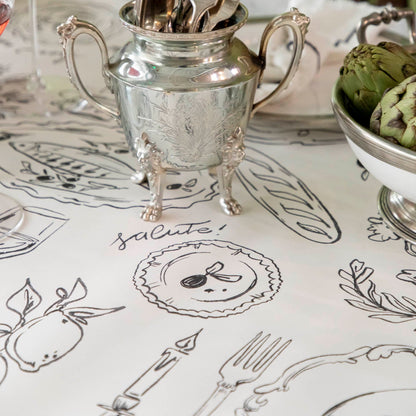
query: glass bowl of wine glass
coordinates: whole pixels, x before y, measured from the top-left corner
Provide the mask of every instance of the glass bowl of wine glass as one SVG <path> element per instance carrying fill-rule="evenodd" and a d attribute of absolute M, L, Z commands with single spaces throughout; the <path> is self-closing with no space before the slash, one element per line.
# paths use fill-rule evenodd
<path fill-rule="evenodd" d="M 14 199 L 6 194 L 0 193 L 0 240 L 6 237 L 17 230 L 20 226 L 23 220 L 23 207 Z M 11 18 L 14 4 L 14 0 L 0 0 L 0 35 L 2 35 Z"/>

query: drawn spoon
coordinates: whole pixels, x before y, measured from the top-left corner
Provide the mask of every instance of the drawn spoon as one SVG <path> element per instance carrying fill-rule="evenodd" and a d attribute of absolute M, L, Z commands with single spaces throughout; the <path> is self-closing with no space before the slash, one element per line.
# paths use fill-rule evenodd
<path fill-rule="evenodd" d="M 237 282 L 242 279 L 242 275 L 236 275 L 222 274 L 218 273 L 224 268 L 224 264 L 218 261 L 209 267 L 205 269 L 205 274 L 201 274 L 189 276 L 181 280 L 180 284 L 186 288 L 194 289 L 203 286 L 207 283 L 208 277 L 212 277 L 218 280 L 232 283 Z"/>

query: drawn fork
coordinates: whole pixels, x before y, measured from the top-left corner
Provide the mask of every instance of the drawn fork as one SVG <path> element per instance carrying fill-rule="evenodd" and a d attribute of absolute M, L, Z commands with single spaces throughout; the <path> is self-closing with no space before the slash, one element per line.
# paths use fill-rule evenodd
<path fill-rule="evenodd" d="M 193 416 L 206 416 L 211 415 L 238 386 L 245 383 L 250 383 L 258 379 L 271 364 L 287 347 L 291 343 L 291 339 L 281 344 L 281 338 L 277 338 L 267 346 L 264 346 L 270 337 L 270 333 L 262 338 L 263 333 L 260 332 L 249 342 L 245 345 L 224 363 L 219 372 L 222 379 L 218 383 L 217 387 L 208 399 L 203 405 Z"/>

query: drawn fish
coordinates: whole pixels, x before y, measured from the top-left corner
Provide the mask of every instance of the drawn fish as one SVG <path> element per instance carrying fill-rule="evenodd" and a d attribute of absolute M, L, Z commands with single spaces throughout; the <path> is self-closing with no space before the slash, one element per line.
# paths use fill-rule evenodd
<path fill-rule="evenodd" d="M 13 141 L 9 143 L 14 150 L 62 175 L 74 175 L 91 179 L 122 180 L 128 179 L 135 170 L 126 163 L 107 154 L 88 147 L 81 148 L 45 142 L 23 142 Z"/>
<path fill-rule="evenodd" d="M 252 148 L 247 147 L 248 152 L 244 161 L 236 171 L 236 175 L 253 198 L 270 213 L 284 225 L 306 239 L 319 243 L 330 244 L 337 242 L 341 236 L 341 231 L 336 221 L 322 203 L 302 181 L 270 157 Z"/>

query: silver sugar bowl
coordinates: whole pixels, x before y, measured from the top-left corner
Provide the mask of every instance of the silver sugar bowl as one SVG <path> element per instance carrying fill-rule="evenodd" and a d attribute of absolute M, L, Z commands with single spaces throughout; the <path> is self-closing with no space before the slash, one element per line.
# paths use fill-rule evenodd
<path fill-rule="evenodd" d="M 262 36 L 259 55 L 255 54 L 233 34 L 247 22 L 248 10 L 241 4 L 223 28 L 207 32 L 185 33 L 167 33 L 148 30 L 135 25 L 134 2 L 129 2 L 120 9 L 121 23 L 133 34 L 133 39 L 125 45 L 110 59 L 103 35 L 95 26 L 72 16 L 57 28 L 63 48 L 66 65 L 71 80 L 85 100 L 120 121 L 131 151 L 137 156 L 138 169 L 131 179 L 139 183 L 147 179 L 150 191 L 150 201 L 140 216 L 146 221 L 156 221 L 161 217 L 165 170 L 198 170 L 215 168 L 218 179 L 221 205 L 227 215 L 240 214 L 241 207 L 231 194 L 232 178 L 235 170 L 244 157 L 244 136 L 251 115 L 287 87 L 297 70 L 304 44 L 309 18 L 294 9 L 273 19 L 266 28 Z M 106 84 L 116 98 L 117 108 L 111 108 L 101 102 L 89 92 L 83 84 L 76 68 L 74 53 L 74 41 L 81 34 L 87 34 L 93 37 L 99 46 L 103 62 L 103 74 Z M 293 33 L 293 58 L 284 78 L 270 95 L 253 105 L 255 92 L 266 66 L 267 45 L 273 33 L 281 27 L 289 27 Z"/>

